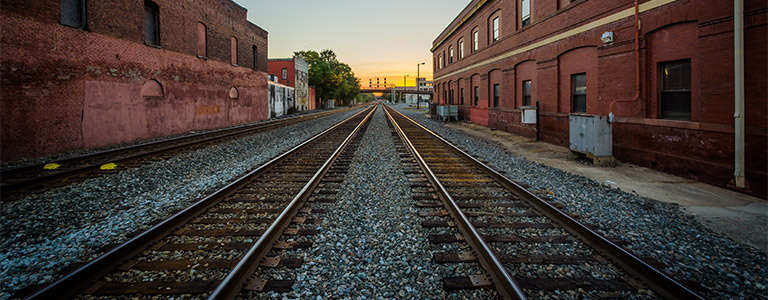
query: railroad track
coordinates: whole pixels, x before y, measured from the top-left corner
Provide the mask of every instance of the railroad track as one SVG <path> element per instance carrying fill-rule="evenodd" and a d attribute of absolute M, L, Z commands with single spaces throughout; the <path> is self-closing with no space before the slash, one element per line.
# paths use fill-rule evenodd
<path fill-rule="evenodd" d="M 203 133 L 169 139 L 88 154 L 81 156 L 24 167 L 0 170 L 0 192 L 2 201 L 15 201 L 25 194 L 42 191 L 52 188 L 115 172 L 108 164 L 115 164 L 118 169 L 123 169 L 135 167 L 154 161 L 167 159 L 180 153 L 243 136 L 301 122 L 312 119 L 346 111 L 353 108 L 324 112 L 272 121 L 211 131 Z"/>
<path fill-rule="evenodd" d="M 466 250 L 436 253 L 433 260 L 438 263 L 480 263 L 487 274 L 471 274 L 461 277 L 444 278 L 444 287 L 449 290 L 494 287 L 503 299 L 549 298 L 636 298 L 703 299 L 699 295 L 603 236 L 580 223 L 576 219 L 460 150 L 432 132 L 396 111 L 387 108 L 390 124 L 403 143 L 399 149 L 411 186 L 417 206 L 422 208 L 420 215 L 425 218 L 423 226 L 442 233 L 428 236 L 431 244 L 459 244 L 449 248 Z"/>
<path fill-rule="evenodd" d="M 174 296 L 188 298 L 233 299 L 245 291 L 283 290 L 293 285 L 291 280 L 273 280 L 252 277 L 257 268 L 294 268 L 301 265 L 301 259 L 271 255 L 285 249 L 311 247 L 312 243 L 306 238 L 312 235 L 323 211 L 304 207 L 306 202 L 327 202 L 328 195 L 335 193 L 335 185 L 342 182 L 356 145 L 376 107 L 374 106 L 360 112 L 337 125 L 281 155 L 186 209 L 178 213 L 28 297 L 28 299 L 100 298 L 109 299 L 120 296 L 149 298 Z"/>

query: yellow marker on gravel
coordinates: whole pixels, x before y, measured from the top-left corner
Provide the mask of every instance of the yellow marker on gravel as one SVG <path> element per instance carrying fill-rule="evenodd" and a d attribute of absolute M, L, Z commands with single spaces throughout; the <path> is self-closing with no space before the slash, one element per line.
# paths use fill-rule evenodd
<path fill-rule="evenodd" d="M 49 170 L 53 170 L 58 169 L 61 165 L 54 163 L 49 163 L 44 166 L 44 169 Z"/>
<path fill-rule="evenodd" d="M 116 168 L 117 168 L 117 164 L 113 163 L 108 163 L 103 165 L 99 168 L 102 170 L 112 170 Z"/>

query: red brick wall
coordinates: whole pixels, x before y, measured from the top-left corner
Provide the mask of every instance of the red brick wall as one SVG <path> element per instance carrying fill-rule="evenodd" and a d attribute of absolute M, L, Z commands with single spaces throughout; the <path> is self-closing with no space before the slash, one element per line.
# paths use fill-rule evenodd
<path fill-rule="evenodd" d="M 88 1 L 88 31 L 59 25 L 59 1 L 2 1 L 0 13 L 2 55 L 0 59 L 0 90 L 2 97 L 1 151 L 3 160 L 39 156 L 76 149 L 106 145 L 197 130 L 221 127 L 267 119 L 266 73 L 249 68 L 232 66 L 229 62 L 229 40 L 232 35 L 239 36 L 239 65 L 249 66 L 252 44 L 259 47 L 260 66 L 266 71 L 266 32 L 245 20 L 245 10 L 230 1 L 220 1 L 205 7 L 186 1 L 155 1 L 160 9 L 160 48 L 143 45 L 143 1 Z M 203 22 L 209 27 L 209 60 L 197 58 L 197 22 Z M 141 87 L 151 78 L 160 82 L 165 93 L 165 97 L 144 99 L 140 94 Z M 239 90 L 239 99 L 230 99 L 229 91 L 233 86 Z M 222 41 L 226 42 L 225 55 L 214 49 Z"/>
<path fill-rule="evenodd" d="M 542 140 L 567 147 L 569 138 L 568 114 L 571 110 L 570 74 L 587 72 L 587 113 L 605 115 L 610 112 L 611 103 L 617 100 L 631 100 L 635 94 L 634 16 L 629 16 L 527 51 L 490 62 L 488 60 L 612 15 L 633 8 L 634 1 L 595 0 L 591 1 L 532 1 L 532 24 L 522 28 L 518 17 L 519 0 L 503 0 L 489 1 L 453 33 L 449 32 L 479 0 L 474 0 L 433 43 L 435 57 L 461 38 L 467 41 L 468 49 L 464 58 L 435 71 L 435 86 L 460 78 L 468 78 L 467 100 L 472 102 L 471 91 L 473 85 L 481 86 L 480 107 L 487 107 L 487 89 L 491 84 L 487 75 L 494 69 L 502 69 L 501 108 L 490 110 L 487 122 L 492 127 L 527 136 L 535 134 L 531 127 L 519 124 L 523 76 L 533 79 L 532 105 L 538 100 L 541 105 Z M 614 128 L 614 154 L 618 159 L 651 167 L 723 186 L 731 180 L 733 171 L 733 1 L 680 0 L 641 13 L 640 52 L 641 87 L 639 101 L 615 103 L 613 111 L 618 118 Z M 768 136 L 768 71 L 768 31 L 765 1 L 747 0 L 745 6 L 745 53 L 746 69 L 747 179 L 752 192 L 765 196 L 768 170 L 766 143 Z M 658 93 L 658 63 L 679 59 L 692 59 L 692 121 L 660 120 Z M 489 44 L 488 18 L 501 14 L 501 41 Z M 480 31 L 480 50 L 475 53 L 469 51 L 473 27 Z M 484 123 L 480 109 L 467 107 L 459 109 L 468 113 L 472 122 Z M 614 43 L 604 44 L 600 39 L 602 32 L 614 32 Z"/>
<path fill-rule="evenodd" d="M 295 88 L 295 64 L 293 60 L 288 61 L 284 60 L 270 60 L 268 63 L 268 74 L 275 75 L 278 83 L 291 86 Z M 282 79 L 282 71 L 283 67 L 287 69 L 287 79 Z M 287 80 L 291 80 L 290 85 L 287 82 Z"/>

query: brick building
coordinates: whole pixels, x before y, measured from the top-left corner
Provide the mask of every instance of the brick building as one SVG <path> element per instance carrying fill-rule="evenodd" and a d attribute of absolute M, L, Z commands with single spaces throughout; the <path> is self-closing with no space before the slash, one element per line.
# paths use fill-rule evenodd
<path fill-rule="evenodd" d="M 95 147 L 197 130 L 224 127 L 268 118 L 266 73 L 267 67 L 267 32 L 246 20 L 247 10 L 229 0 L 214 1 L 132 0 L 94 1 L 84 0 L 3 0 L 0 4 L 1 44 L 0 70 L 2 160 L 10 160 L 22 157 L 33 157 L 75 149 Z"/>
<path fill-rule="evenodd" d="M 297 111 L 313 110 L 315 106 L 309 98 L 309 86 L 308 77 L 309 65 L 302 57 L 292 57 L 294 58 L 276 59 L 268 59 L 268 70 L 269 74 L 274 76 L 275 82 L 295 88 L 295 97 L 294 106 Z"/>
<path fill-rule="evenodd" d="M 640 27 L 635 26 L 635 1 L 627 0 L 473 0 L 434 41 L 432 49 L 435 69 L 435 105 L 458 104 L 462 116 L 469 121 L 529 137 L 536 136 L 535 126 L 522 124 L 520 106 L 540 104 L 540 133 L 543 141 L 569 147 L 569 114 L 576 113 L 605 116 L 613 112 L 613 154 L 617 159 L 722 186 L 730 186 L 734 178 L 734 77 L 734 2 L 725 0 L 641 0 L 637 8 Z M 768 49 L 765 1 L 744 0 L 745 120 L 746 124 L 745 149 L 747 191 L 765 197 L 768 165 L 768 80 L 766 76 Z"/>

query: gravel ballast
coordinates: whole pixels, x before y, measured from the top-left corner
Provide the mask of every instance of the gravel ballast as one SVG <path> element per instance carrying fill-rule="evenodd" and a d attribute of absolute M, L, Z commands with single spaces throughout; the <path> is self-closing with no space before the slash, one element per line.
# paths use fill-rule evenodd
<path fill-rule="evenodd" d="M 584 177 L 565 172 L 558 169 L 538 164 L 506 152 L 500 144 L 475 138 L 457 130 L 445 127 L 443 123 L 433 121 L 425 117 L 424 111 L 417 112 L 402 106 L 394 106 L 400 111 L 446 139 L 480 160 L 488 161 L 489 166 L 504 173 L 510 179 L 530 185 L 530 190 L 538 191 L 557 202 L 564 204 L 564 211 L 582 216 L 581 221 L 594 227 L 607 236 L 628 242 L 626 247 L 640 257 L 656 259 L 668 267 L 664 270 L 678 280 L 699 282 L 700 287 L 694 287 L 707 298 L 718 299 L 766 299 L 768 282 L 767 256 L 757 249 L 737 243 L 704 227 L 695 218 L 680 211 L 678 205 L 665 203 L 624 192 Z"/>
<path fill-rule="evenodd" d="M 18 201 L 8 203 L 0 202 L 0 252 L 0 299 L 6 299 L 22 288 L 32 285 L 48 283 L 59 277 L 56 273 L 70 264 L 87 261 L 98 256 L 102 247 L 126 241 L 126 234 L 149 228 L 151 222 L 168 217 L 171 212 L 185 208 L 224 183 L 234 179 L 277 155 L 359 111 L 354 110 L 283 127 L 185 153 L 168 159 L 129 169 L 26 197 Z"/>
<path fill-rule="evenodd" d="M 388 127 L 385 113 L 382 106 L 374 115 L 346 175 L 336 202 L 326 214 L 322 224 L 318 226 L 318 234 L 310 238 L 315 244 L 307 251 L 298 251 L 290 256 L 300 255 L 304 262 L 301 269 L 290 271 L 290 274 L 261 274 L 263 278 L 289 278 L 296 274 L 292 293 L 258 293 L 250 296 L 254 298 L 273 299 L 489 299 L 496 298 L 494 290 L 467 290 L 453 293 L 444 291 L 442 277 L 483 273 L 479 264 L 456 264 L 438 265 L 433 262 L 433 251 L 438 251 L 442 246 L 430 245 L 427 236 L 429 232 L 423 228 L 408 181 L 404 173 Z"/>

